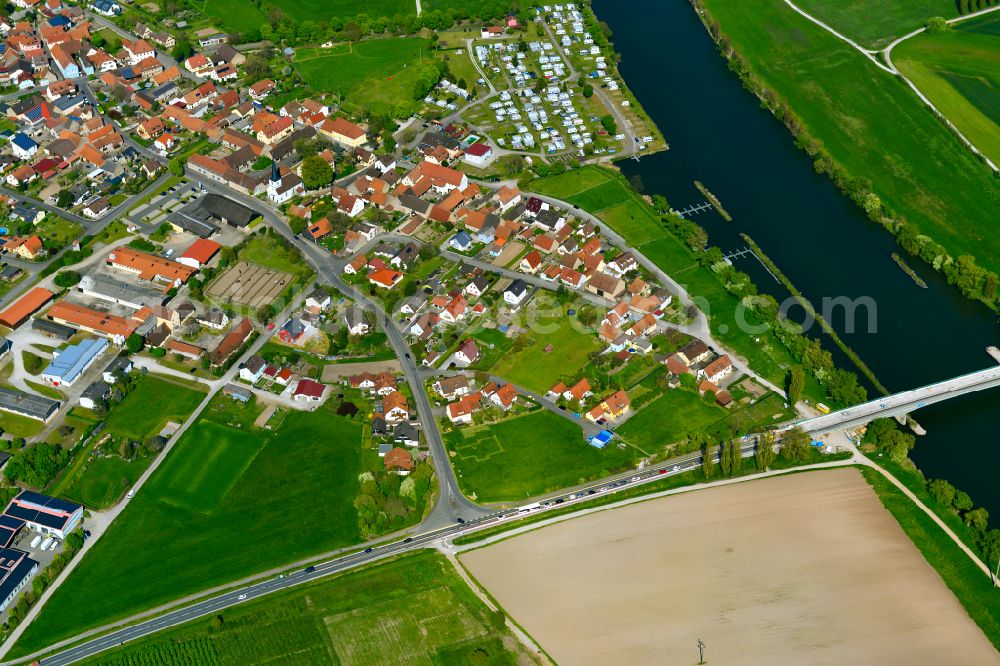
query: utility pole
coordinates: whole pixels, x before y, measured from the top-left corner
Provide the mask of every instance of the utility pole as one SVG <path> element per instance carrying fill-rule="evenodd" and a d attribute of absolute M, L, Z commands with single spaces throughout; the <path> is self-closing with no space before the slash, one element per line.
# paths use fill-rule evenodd
<path fill-rule="evenodd" d="M 697 644 L 699 651 L 699 660 L 698 664 L 705 664 L 704 657 L 704 653 L 705 643 L 700 639 L 698 639 Z"/>

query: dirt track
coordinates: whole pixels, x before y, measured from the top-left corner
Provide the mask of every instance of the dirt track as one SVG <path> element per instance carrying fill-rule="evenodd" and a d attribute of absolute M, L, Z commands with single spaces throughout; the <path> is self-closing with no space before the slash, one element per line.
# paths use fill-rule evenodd
<path fill-rule="evenodd" d="M 855 469 L 845 469 L 792 475 L 693 492 L 594 514 L 535 531 L 459 556 L 476 578 L 551 656 L 560 664 L 696 664 L 698 639 L 704 640 L 709 664 L 998 664 L 1000 657 Z"/>

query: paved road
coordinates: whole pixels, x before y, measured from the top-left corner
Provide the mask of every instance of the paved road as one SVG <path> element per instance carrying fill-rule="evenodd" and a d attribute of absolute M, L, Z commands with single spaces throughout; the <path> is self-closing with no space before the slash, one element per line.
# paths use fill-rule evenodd
<path fill-rule="evenodd" d="M 335 258 L 325 250 L 313 243 L 293 234 L 286 223 L 277 216 L 271 207 L 257 199 L 201 178 L 196 174 L 188 174 L 193 179 L 200 183 L 207 189 L 235 199 L 261 213 L 265 222 L 296 246 L 324 282 L 331 285 L 377 317 L 386 333 L 387 337 L 401 364 L 404 376 L 412 391 L 425 436 L 431 451 L 431 458 L 439 484 L 439 495 L 437 503 L 424 524 L 433 527 L 441 527 L 452 523 L 459 518 L 467 519 L 482 515 L 485 511 L 462 494 L 450 462 L 429 401 L 421 383 L 416 363 L 404 338 L 389 314 L 370 297 L 344 282 L 340 277 L 340 269 L 347 260 Z"/>
<path fill-rule="evenodd" d="M 688 311 L 694 302 L 684 287 L 638 250 L 630 245 L 625 238 L 616 232 L 598 217 L 579 207 L 556 198 L 535 193 L 527 193 L 560 208 L 570 211 L 581 220 L 590 222 L 599 227 L 602 235 L 606 237 L 616 246 L 633 254 L 637 261 L 666 288 L 677 297 L 680 304 Z M 784 395 L 784 390 L 759 375 L 750 368 L 748 361 L 718 342 L 714 337 L 707 317 L 700 307 L 696 307 L 694 316 L 688 323 L 672 326 L 682 332 L 700 339 L 713 348 L 729 355 L 736 371 L 754 378 L 758 382 L 780 395 Z M 796 408 L 805 415 L 813 415 L 819 413 L 802 402 Z M 502 185 L 515 186 L 517 182 L 512 180 L 493 183 L 477 182 L 492 187 L 498 187 Z"/>
<path fill-rule="evenodd" d="M 429 528 L 425 525 L 411 537 L 330 560 L 310 567 L 311 571 L 303 569 L 268 580 L 229 591 L 159 616 L 109 633 L 41 660 L 42 666 L 63 666 L 90 658 L 100 653 L 173 626 L 195 619 L 219 613 L 225 609 L 278 591 L 291 588 L 402 553 L 430 547 L 501 523 L 578 504 L 599 495 L 608 495 L 698 468 L 702 459 L 701 453 L 690 453 L 637 472 L 632 471 L 589 484 L 576 491 L 563 493 L 544 500 L 515 508 L 499 510 L 462 523 L 452 523 L 442 528 Z M 755 442 L 749 441 L 741 446 L 743 457 L 753 457 Z M 718 450 L 712 456 L 718 460 Z"/>
<path fill-rule="evenodd" d="M 128 503 L 127 497 L 109 509 L 91 512 L 91 517 L 85 521 L 92 536 L 86 540 L 82 549 L 45 591 L 40 599 L 30 609 L 27 616 L 8 637 L 0 648 L 0 654 L 6 653 L 41 610 L 49 598 L 83 559 L 87 551 L 97 543 L 120 513 L 124 510 Z M 259 350 L 270 339 L 271 333 L 265 330 L 243 355 L 236 360 L 228 371 L 220 378 L 209 384 L 209 390 L 204 399 L 169 440 L 163 451 L 157 456 L 133 485 L 132 490 L 137 493 L 168 455 L 173 446 L 180 440 L 185 431 L 199 419 L 203 411 L 221 388 L 238 374 L 240 365 Z M 305 293 L 304 289 L 296 300 L 289 304 L 280 316 L 288 316 Z"/>
<path fill-rule="evenodd" d="M 485 271 L 491 272 L 513 280 L 520 279 L 528 284 L 551 291 L 558 291 L 561 284 L 544 280 L 537 275 L 527 274 L 453 252 L 442 247 L 440 254 L 449 260 L 458 263 L 462 263 L 479 268 Z M 565 288 L 569 291 L 576 294 L 581 298 L 593 304 L 606 309 L 614 306 L 614 302 L 582 289 Z"/>

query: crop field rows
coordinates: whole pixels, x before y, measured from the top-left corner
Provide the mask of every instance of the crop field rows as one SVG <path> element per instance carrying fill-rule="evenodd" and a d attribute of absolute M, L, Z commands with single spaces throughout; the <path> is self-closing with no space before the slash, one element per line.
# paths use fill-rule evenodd
<path fill-rule="evenodd" d="M 221 275 L 206 291 L 207 295 L 214 300 L 222 302 L 230 302 L 256 308 L 270 303 L 292 282 L 292 275 L 241 261 Z"/>
<path fill-rule="evenodd" d="M 504 666 L 532 663 L 522 647 L 470 590 L 441 555 L 425 551 L 249 602 L 224 611 L 221 629 L 206 617 L 130 645 L 95 662 L 104 666 L 202 665 L 285 664 L 309 666 L 320 664 L 410 664 L 450 666 L 473 664 Z"/>

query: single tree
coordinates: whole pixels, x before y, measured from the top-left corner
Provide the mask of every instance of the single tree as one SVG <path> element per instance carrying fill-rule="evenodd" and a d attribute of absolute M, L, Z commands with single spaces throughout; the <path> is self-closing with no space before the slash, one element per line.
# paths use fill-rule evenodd
<path fill-rule="evenodd" d="M 194 52 L 191 43 L 186 39 L 181 39 L 176 41 L 175 45 L 171 52 L 172 57 L 179 62 L 188 59 Z"/>
<path fill-rule="evenodd" d="M 721 472 L 723 477 L 730 477 L 732 474 L 732 460 L 731 451 L 733 444 L 731 440 L 725 440 L 720 447 L 720 464 Z"/>
<path fill-rule="evenodd" d="M 810 439 L 808 434 L 800 428 L 796 427 L 787 431 L 782 438 L 781 443 L 781 455 L 788 460 L 797 461 L 803 459 L 807 452 L 810 443 Z"/>
<path fill-rule="evenodd" d="M 137 334 L 133 333 L 126 338 L 126 348 L 129 353 L 137 353 L 142 350 L 144 343 L 143 337 Z"/>
<path fill-rule="evenodd" d="M 795 366 L 789 372 L 788 379 L 787 392 L 788 402 L 790 406 L 794 407 L 800 399 L 805 382 L 805 374 L 803 368 L 799 366 Z"/>
<path fill-rule="evenodd" d="M 944 507 L 951 508 L 953 504 L 956 494 L 956 490 L 952 484 L 945 480 L 939 479 L 934 479 L 928 485 L 928 490 L 934 500 Z"/>
<path fill-rule="evenodd" d="M 729 453 L 731 457 L 730 468 L 731 472 L 731 476 L 738 476 L 742 467 L 742 454 L 739 441 L 735 440 L 731 440 L 730 443 L 731 444 Z"/>
<path fill-rule="evenodd" d="M 970 496 L 963 491 L 957 490 L 953 502 L 953 507 L 959 511 L 967 511 L 973 509 L 973 504 Z"/>
<path fill-rule="evenodd" d="M 716 464 L 713 458 L 714 453 L 713 448 L 706 437 L 705 440 L 701 447 L 702 459 L 702 469 L 705 479 L 710 479 L 714 476 Z"/>
<path fill-rule="evenodd" d="M 948 31 L 950 27 L 946 20 L 943 17 L 937 16 L 929 19 L 926 25 L 927 34 L 939 34 Z"/>
<path fill-rule="evenodd" d="M 977 508 L 966 512 L 963 516 L 964 522 L 978 532 L 985 532 L 988 526 L 989 515 L 986 509 L 982 508 Z"/>
<path fill-rule="evenodd" d="M 327 162 L 318 156 L 312 156 L 303 160 L 301 167 L 301 176 L 307 189 L 312 190 L 318 189 L 327 185 L 332 181 L 333 175 L 333 170 Z"/>

